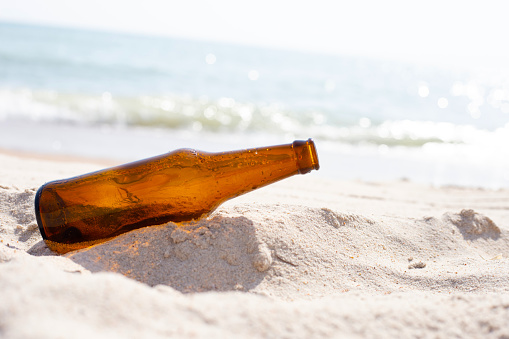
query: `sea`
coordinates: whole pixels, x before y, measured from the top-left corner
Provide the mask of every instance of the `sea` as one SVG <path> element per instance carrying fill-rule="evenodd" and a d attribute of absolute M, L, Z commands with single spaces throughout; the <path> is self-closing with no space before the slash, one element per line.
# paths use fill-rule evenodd
<path fill-rule="evenodd" d="M 129 161 L 184 147 L 195 148 L 207 151 L 221 151 L 291 142 L 296 139 L 314 138 L 322 167 L 317 175 L 346 180 L 380 181 L 409 180 L 439 186 L 469 186 L 496 189 L 509 187 L 509 72 L 484 65 L 440 65 L 435 63 L 400 61 L 377 57 L 325 54 L 166 37 L 0 22 L 0 148 L 13 151 L 101 158 L 117 161 Z"/>

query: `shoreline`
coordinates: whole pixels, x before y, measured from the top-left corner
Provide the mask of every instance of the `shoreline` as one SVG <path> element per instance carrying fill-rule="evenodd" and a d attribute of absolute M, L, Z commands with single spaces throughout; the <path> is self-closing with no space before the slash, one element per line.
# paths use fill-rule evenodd
<path fill-rule="evenodd" d="M 216 133 L 197 133 L 189 131 L 115 125 L 77 125 L 68 123 L 38 122 L 19 120 L 4 120 L 0 122 L 3 132 L 0 136 L 0 150 L 12 154 L 41 155 L 53 159 L 63 159 L 92 161 L 107 166 L 121 164 L 162 154 L 181 148 L 189 148 L 212 152 L 218 152 L 264 146 L 290 143 L 297 139 L 307 140 L 310 136 L 283 136 L 248 134 L 223 135 Z M 429 151 L 433 146 L 425 148 L 390 148 L 378 146 L 341 144 L 315 139 L 321 166 L 316 175 L 326 179 L 382 182 L 404 180 L 440 187 L 444 186 L 481 187 L 490 189 L 509 188 L 509 160 L 501 153 L 493 159 L 483 153 L 483 149 L 474 149 L 453 147 L 445 148 L 440 151 Z"/>

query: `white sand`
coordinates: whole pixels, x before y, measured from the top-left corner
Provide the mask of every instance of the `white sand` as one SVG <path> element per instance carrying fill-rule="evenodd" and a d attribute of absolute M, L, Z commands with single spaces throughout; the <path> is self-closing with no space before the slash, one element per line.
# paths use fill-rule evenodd
<path fill-rule="evenodd" d="M 33 200 L 36 189 L 46 181 L 75 175 L 101 168 L 101 164 L 54 161 L 0 154 L 0 338 L 141 338 L 175 337 L 222 338 L 226 337 L 279 338 L 351 337 L 355 338 L 438 337 L 509 338 L 509 192 L 452 187 L 436 188 L 403 181 L 386 183 L 339 182 L 308 175 L 294 177 L 227 202 L 208 218 L 181 228 L 172 223 L 133 231 L 94 247 L 57 256 L 44 245 L 35 222 Z"/>

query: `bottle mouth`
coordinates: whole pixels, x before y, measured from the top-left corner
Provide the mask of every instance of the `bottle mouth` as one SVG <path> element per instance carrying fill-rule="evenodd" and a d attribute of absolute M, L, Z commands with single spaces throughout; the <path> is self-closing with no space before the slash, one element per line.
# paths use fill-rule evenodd
<path fill-rule="evenodd" d="M 311 139 L 305 140 L 297 140 L 292 143 L 297 158 L 297 162 L 299 170 L 299 174 L 305 174 L 313 170 L 317 170 L 320 168 L 316 148 L 313 139 L 309 138 Z"/>

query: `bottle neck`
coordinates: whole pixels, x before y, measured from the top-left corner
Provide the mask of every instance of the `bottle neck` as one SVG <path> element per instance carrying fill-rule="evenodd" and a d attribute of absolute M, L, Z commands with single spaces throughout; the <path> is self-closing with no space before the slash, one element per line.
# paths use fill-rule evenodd
<path fill-rule="evenodd" d="M 313 170 L 318 170 L 320 166 L 314 142 L 311 138 L 307 140 L 297 140 L 290 144 L 272 146 L 248 149 L 228 152 L 216 153 L 217 160 L 215 159 L 217 166 L 227 171 L 238 171 L 235 167 L 247 170 L 250 166 L 254 170 L 258 167 L 262 166 L 268 169 L 272 168 L 285 172 L 292 172 L 292 174 L 306 174 Z M 232 167 L 232 163 L 238 164 Z"/>
<path fill-rule="evenodd" d="M 318 169 L 319 165 L 315 146 L 313 141 L 310 139 L 306 141 L 296 141 L 290 144 L 248 149 L 239 151 L 209 154 L 213 160 L 213 175 L 221 186 L 221 191 L 224 192 L 230 191 L 224 196 L 238 195 L 252 190 L 297 174 L 305 174 L 314 169 Z"/>

